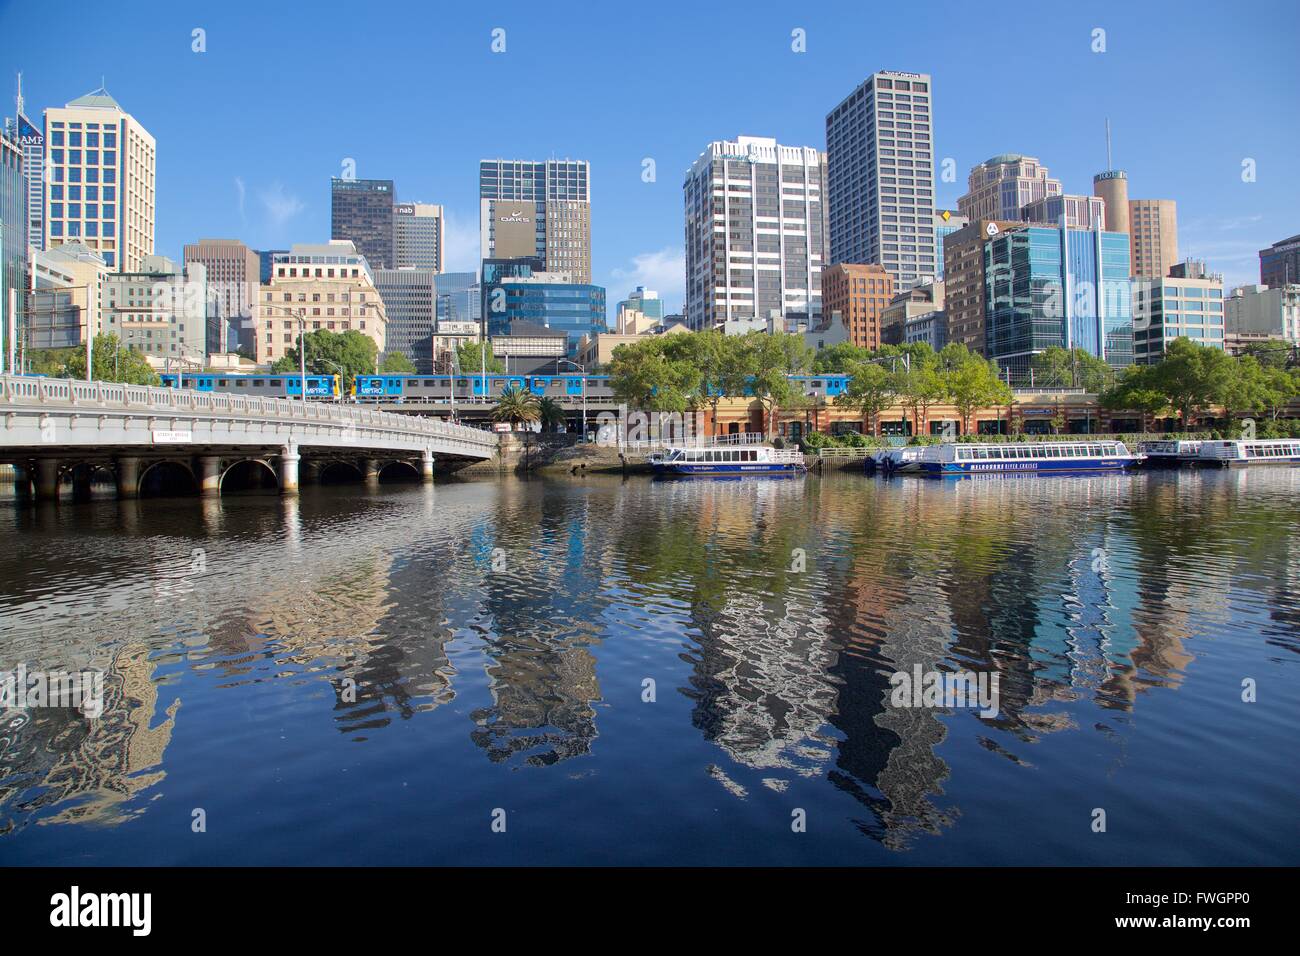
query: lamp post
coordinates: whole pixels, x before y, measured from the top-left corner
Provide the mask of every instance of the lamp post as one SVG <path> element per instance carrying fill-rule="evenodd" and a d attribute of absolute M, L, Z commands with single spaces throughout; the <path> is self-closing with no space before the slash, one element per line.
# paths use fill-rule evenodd
<path fill-rule="evenodd" d="M 262 303 L 260 308 L 272 311 L 279 311 L 287 314 L 297 321 L 299 333 L 298 339 L 300 358 L 300 379 L 301 401 L 305 404 L 307 400 L 307 393 L 305 363 L 305 309 L 296 309 L 271 303 Z"/>

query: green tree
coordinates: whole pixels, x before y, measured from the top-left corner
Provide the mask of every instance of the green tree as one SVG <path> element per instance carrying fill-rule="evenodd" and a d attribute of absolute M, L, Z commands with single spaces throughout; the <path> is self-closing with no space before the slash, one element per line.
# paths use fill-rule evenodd
<path fill-rule="evenodd" d="M 1030 362 L 1035 385 L 1047 387 L 1083 387 L 1087 392 L 1099 393 L 1109 386 L 1114 377 L 1113 371 L 1105 361 L 1082 348 L 1076 347 L 1068 350 L 1059 346 L 1052 346 L 1034 355 Z"/>
<path fill-rule="evenodd" d="M 503 391 L 491 413 L 491 418 L 496 422 L 508 421 L 513 429 L 518 423 L 530 423 L 538 421 L 541 417 L 540 402 L 537 395 L 519 388 L 511 387 Z"/>
<path fill-rule="evenodd" d="M 938 356 L 926 342 L 900 347 L 900 352 L 908 357 L 908 362 L 898 361 L 892 375 L 894 388 L 902 405 L 911 412 L 913 420 L 913 435 L 921 435 L 930 408 L 948 398 L 947 385 L 941 372 Z"/>
<path fill-rule="evenodd" d="M 1013 396 L 1010 387 L 999 379 L 996 364 L 970 351 L 964 344 L 954 342 L 945 346 L 939 354 L 940 374 L 943 380 L 948 399 L 958 411 L 961 417 L 963 434 L 970 433 L 971 418 L 976 410 L 983 407 L 1010 405 Z"/>
<path fill-rule="evenodd" d="M 698 397 L 701 390 L 702 374 L 690 359 L 683 356 L 680 345 L 663 340 L 685 337 L 677 336 L 654 336 L 642 341 L 620 345 L 614 349 L 609 371 L 611 388 L 617 398 L 639 409 L 680 413 L 685 412 Z"/>
<path fill-rule="evenodd" d="M 753 331 L 740 336 L 741 364 L 749 389 L 763 407 L 767 427 L 765 433 L 769 438 L 775 428 L 777 410 L 784 405 L 792 407 L 803 406 L 804 394 L 790 381 L 790 376 L 804 373 L 812 363 L 812 351 L 799 335 Z"/>
<path fill-rule="evenodd" d="M 375 373 L 378 354 L 377 346 L 373 339 L 354 329 L 338 333 L 327 330 L 316 330 L 306 334 L 303 339 L 306 357 L 306 371 L 310 374 L 325 375 L 342 374 L 344 391 L 350 391 L 357 375 Z M 271 367 L 274 372 L 287 375 L 300 371 L 299 349 L 294 345 Z"/>
<path fill-rule="evenodd" d="M 665 355 L 672 359 L 690 361 L 700 373 L 700 379 L 695 402 L 697 406 L 707 405 L 711 408 L 713 426 L 716 432 L 718 406 L 723 399 L 740 397 L 745 393 L 746 383 L 745 361 L 741 341 L 737 336 L 727 336 L 717 329 L 688 335 L 672 336 L 670 342 L 665 343 Z"/>
<path fill-rule="evenodd" d="M 379 372 L 399 374 L 409 374 L 416 372 L 416 367 L 402 351 L 391 351 L 386 353 Z"/>
<path fill-rule="evenodd" d="M 1102 407 L 1112 410 L 1137 411 L 1155 416 L 1170 409 L 1170 400 L 1156 381 L 1155 366 L 1135 365 L 1124 370 L 1113 385 L 1102 392 L 1099 399 Z"/>
<path fill-rule="evenodd" d="M 856 409 L 864 418 L 872 435 L 876 434 L 878 417 L 881 412 L 895 404 L 897 397 L 894 387 L 894 380 L 889 370 L 877 362 L 858 360 L 845 369 L 851 376 L 844 391 L 835 397 L 835 405 Z"/>
<path fill-rule="evenodd" d="M 566 414 L 564 409 L 556 399 L 551 397 L 542 397 L 538 402 L 538 418 L 544 430 L 553 431 L 561 430 L 566 421 Z"/>
<path fill-rule="evenodd" d="M 94 337 L 92 349 L 92 378 L 101 381 L 148 385 L 160 385 L 159 377 L 141 351 L 123 346 L 115 333 L 102 333 Z M 68 351 L 64 367 L 65 377 L 84 379 L 86 375 L 86 350 L 84 344 Z"/>
<path fill-rule="evenodd" d="M 816 353 L 812 366 L 812 374 L 841 374 L 850 373 L 861 363 L 870 359 L 870 353 L 865 349 L 848 342 L 844 342 L 823 348 Z"/>
<path fill-rule="evenodd" d="M 466 342 L 457 347 L 457 360 L 460 372 L 464 375 L 470 375 L 483 371 L 483 355 L 484 347 L 482 343 L 474 342 Z M 505 364 L 494 354 L 490 340 L 486 345 L 486 373 L 504 373 L 506 369 Z"/>
<path fill-rule="evenodd" d="M 1212 406 L 1225 404 L 1230 395 L 1236 373 L 1234 360 L 1221 349 L 1205 346 L 1186 338 L 1175 338 L 1166 348 L 1164 359 L 1152 367 L 1151 382 L 1155 389 L 1166 397 L 1170 406 L 1178 411 L 1182 429 L 1186 429 L 1194 416 Z"/>

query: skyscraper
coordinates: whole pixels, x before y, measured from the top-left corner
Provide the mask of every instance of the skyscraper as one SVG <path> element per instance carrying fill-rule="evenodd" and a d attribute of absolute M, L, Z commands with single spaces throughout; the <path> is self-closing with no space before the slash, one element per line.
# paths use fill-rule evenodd
<path fill-rule="evenodd" d="M 881 345 L 881 317 L 894 295 L 892 278 L 884 268 L 875 264 L 836 264 L 824 268 L 822 281 L 823 315 L 839 312 L 849 332 L 850 343 L 861 348 L 876 349 Z"/>
<path fill-rule="evenodd" d="M 436 311 L 435 272 L 430 269 L 409 267 L 397 269 L 379 269 L 374 271 L 374 284 L 384 304 L 387 320 L 385 338 L 385 350 L 389 353 L 400 352 L 414 363 L 418 372 L 425 374 L 433 372 L 433 354 L 432 337 L 435 327 Z"/>
<path fill-rule="evenodd" d="M 357 253 L 364 256 L 371 269 L 392 268 L 396 262 L 394 247 L 395 238 L 394 215 L 395 192 L 393 180 L 368 180 L 331 178 L 331 239 L 351 240 Z"/>
<path fill-rule="evenodd" d="M 1167 276 L 1170 269 L 1178 262 L 1177 209 L 1175 200 L 1149 199 L 1131 199 L 1129 203 L 1129 226 L 1132 254 L 1132 276 L 1157 279 Z"/>
<path fill-rule="evenodd" d="M 1268 248 L 1259 252 L 1261 284 L 1271 287 L 1276 287 L 1294 283 L 1300 283 L 1300 233 L 1289 238 L 1278 241 Z"/>
<path fill-rule="evenodd" d="M 827 201 L 829 226 L 829 263 L 873 263 L 882 264 L 902 290 L 934 276 L 937 265 L 934 236 L 932 88 L 929 74 L 881 71 L 868 78 L 826 116 Z"/>
<path fill-rule="evenodd" d="M 480 213 L 481 259 L 542 258 L 548 272 L 569 274 L 575 283 L 591 283 L 590 182 L 589 162 L 578 160 L 550 160 L 542 162 L 497 159 L 480 161 Z"/>
<path fill-rule="evenodd" d="M 183 249 L 184 266 L 199 262 L 205 266 L 209 286 L 216 291 L 223 326 L 220 349 L 233 351 L 242 346 L 252 354 L 255 328 L 255 311 L 261 276 L 260 254 L 238 240 L 202 239 L 196 243 L 186 244 Z"/>
<path fill-rule="evenodd" d="M 759 323 L 789 319 L 821 317 L 821 273 L 825 258 L 824 156 L 817 148 L 781 146 L 774 138 L 741 136 L 734 141 L 713 141 L 692 165 L 684 183 L 686 242 L 686 315 L 693 330 L 724 329 L 728 322 L 747 320 Z"/>
<path fill-rule="evenodd" d="M 23 156 L 22 172 L 26 179 L 27 199 L 28 245 L 37 250 L 44 250 L 44 168 L 45 142 L 44 133 L 27 119 L 22 91 L 22 77 L 21 72 L 18 76 L 18 87 L 15 118 L 6 120 L 5 130 L 10 139 L 21 148 Z"/>
<path fill-rule="evenodd" d="M 1063 192 L 1061 181 L 1050 177 L 1048 169 L 1037 158 L 1014 153 L 1005 153 L 993 157 L 974 167 L 969 174 L 967 193 L 958 199 L 958 209 L 968 220 L 983 219 L 1017 221 L 1021 219 L 1021 210 L 1028 205 L 1051 196 L 1060 196 Z"/>
<path fill-rule="evenodd" d="M 441 272 L 443 268 L 445 241 L 445 227 L 443 207 L 439 205 L 418 203 L 397 203 L 394 208 L 394 252 L 396 268 L 417 268 Z"/>
<path fill-rule="evenodd" d="M 12 350 L 10 339 L 11 325 L 18 334 L 25 324 L 26 300 L 25 296 L 28 247 L 27 238 L 27 197 L 23 167 L 23 152 L 17 142 L 0 132 L 0 342 L 5 350 Z M 17 293 L 11 314 L 11 289 Z"/>
<path fill-rule="evenodd" d="M 45 248 L 77 240 L 101 255 L 110 269 L 137 273 L 155 248 L 156 172 L 156 144 L 151 134 L 101 87 L 60 107 L 45 110 L 46 184 Z"/>

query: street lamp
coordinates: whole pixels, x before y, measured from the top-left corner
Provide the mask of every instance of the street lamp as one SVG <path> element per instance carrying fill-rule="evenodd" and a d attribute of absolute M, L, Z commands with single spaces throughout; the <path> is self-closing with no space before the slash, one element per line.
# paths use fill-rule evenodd
<path fill-rule="evenodd" d="M 587 441 L 587 394 L 586 390 L 587 382 L 585 368 L 577 363 L 566 359 L 557 359 L 557 365 L 562 362 L 566 364 L 571 365 L 581 373 L 582 377 L 582 429 L 581 433 L 583 442 Z"/>
<path fill-rule="evenodd" d="M 307 392 L 305 366 L 305 309 L 296 309 L 271 303 L 262 303 L 260 308 L 268 310 L 285 312 L 297 321 L 299 331 L 300 377 L 301 401 L 305 404 L 307 400 Z"/>

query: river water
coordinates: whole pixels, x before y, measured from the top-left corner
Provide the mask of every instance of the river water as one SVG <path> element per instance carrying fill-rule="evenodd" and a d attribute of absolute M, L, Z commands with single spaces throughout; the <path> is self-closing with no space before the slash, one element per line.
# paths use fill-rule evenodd
<path fill-rule="evenodd" d="M 307 488 L 299 500 L 265 496 L 0 506 L 0 670 L 103 672 L 103 715 L 39 706 L 0 712 L 0 864 L 346 864 L 486 863 L 705 864 L 1299 864 L 1297 717 L 1300 713 L 1300 468 L 934 481 L 856 476 L 659 482 L 644 478 L 451 481 L 422 486 Z M 997 707 L 897 696 L 891 675 L 982 674 Z"/>

